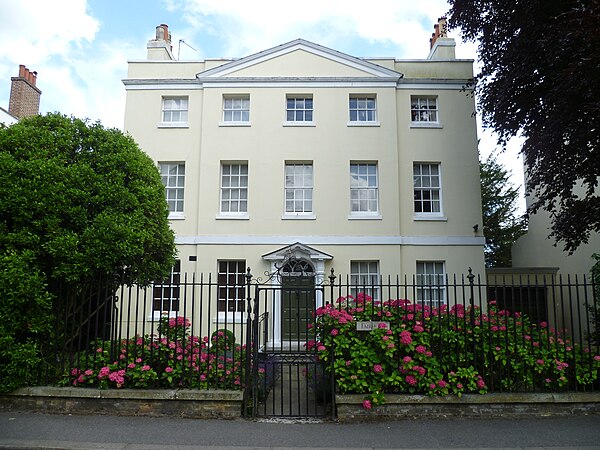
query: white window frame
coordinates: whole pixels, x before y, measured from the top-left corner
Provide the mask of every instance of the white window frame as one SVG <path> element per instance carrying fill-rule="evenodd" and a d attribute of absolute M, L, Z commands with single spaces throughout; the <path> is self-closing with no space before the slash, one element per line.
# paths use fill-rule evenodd
<path fill-rule="evenodd" d="M 246 94 L 234 95 L 223 95 L 223 112 L 222 121 L 219 125 L 226 126 L 250 126 L 250 96 Z"/>
<path fill-rule="evenodd" d="M 374 94 L 350 94 L 349 99 L 349 117 L 348 126 L 368 126 L 379 125 L 377 110 L 377 96 Z"/>
<path fill-rule="evenodd" d="M 293 218 L 306 219 L 314 219 L 314 170 L 312 162 L 294 163 L 296 162 L 286 162 L 284 172 L 284 210 L 283 219 Z M 296 209 L 299 204 L 301 207 Z"/>
<path fill-rule="evenodd" d="M 437 95 L 411 95 L 410 100 L 411 128 L 442 128 L 439 115 L 439 104 Z"/>
<path fill-rule="evenodd" d="M 362 162 L 354 161 L 350 163 L 350 210 L 349 219 L 381 219 L 379 199 L 379 172 L 377 162 Z M 365 209 L 361 209 L 362 202 L 367 202 L 368 207 Z M 371 207 L 373 201 L 375 204 L 375 209 Z"/>
<path fill-rule="evenodd" d="M 185 193 L 185 162 L 159 162 L 159 169 L 162 182 L 165 188 L 165 196 L 169 209 L 169 219 L 183 219 L 185 203 L 184 199 Z"/>
<path fill-rule="evenodd" d="M 429 306 L 438 307 L 447 303 L 446 274 L 445 261 L 416 261 L 415 293 L 416 295 L 415 302 L 422 303 Z"/>
<path fill-rule="evenodd" d="M 175 317 L 183 310 L 181 302 L 181 260 L 177 259 L 171 270 L 169 277 L 161 282 L 155 282 L 152 286 L 152 315 L 153 319 L 157 320 L 164 316 Z M 161 307 L 160 310 L 155 308 L 155 302 L 160 302 Z M 164 308 L 164 304 L 168 304 L 168 308 Z M 173 307 L 175 302 L 177 302 L 177 307 Z M 156 294 L 160 291 L 160 295 Z"/>
<path fill-rule="evenodd" d="M 220 182 L 219 213 L 217 218 L 236 218 L 248 219 L 248 184 L 249 180 L 248 173 L 248 162 L 221 162 L 220 173 Z M 223 208 L 224 204 L 228 204 L 228 208 Z M 233 169 L 237 169 L 235 173 L 231 173 Z M 230 208 L 235 204 L 238 208 Z M 237 209 L 237 211 L 232 211 L 232 209 Z M 225 173 L 227 167 L 227 173 Z"/>
<path fill-rule="evenodd" d="M 188 127 L 189 105 L 189 96 L 164 96 L 162 98 L 161 119 L 160 127 Z M 173 120 L 175 116 L 176 120 Z"/>
<path fill-rule="evenodd" d="M 313 96 L 309 94 L 288 94 L 286 97 L 286 117 L 284 125 L 307 126 L 315 126 L 314 117 L 314 103 Z M 310 103 L 309 107 L 306 103 Z M 290 118 L 290 113 L 293 116 Z"/>
<path fill-rule="evenodd" d="M 242 323 L 246 306 L 246 260 L 240 259 L 219 259 L 217 263 L 217 322 L 221 323 L 225 322 L 230 323 Z M 231 264 L 236 264 L 238 271 L 231 271 Z M 225 310 L 222 309 L 222 302 L 225 302 Z M 223 271 L 222 264 L 228 265 Z M 229 311 L 232 304 L 234 309 Z"/>
<path fill-rule="evenodd" d="M 443 211 L 443 195 L 442 172 L 441 164 L 438 162 L 413 162 L 413 211 L 415 220 L 447 220 Z M 437 174 L 431 174 L 433 166 L 437 169 Z M 439 211 L 435 211 L 435 205 L 438 205 Z M 428 173 L 424 173 L 425 166 Z M 417 166 L 419 166 L 419 170 L 417 173 Z M 429 205 L 429 208 L 422 206 Z M 431 211 L 423 211 L 429 209 Z"/>
<path fill-rule="evenodd" d="M 354 261 L 350 261 L 350 293 L 355 298 L 358 293 L 363 292 L 366 294 L 371 296 L 373 300 L 381 300 L 380 295 L 380 289 L 381 279 L 378 260 L 358 260 Z"/>

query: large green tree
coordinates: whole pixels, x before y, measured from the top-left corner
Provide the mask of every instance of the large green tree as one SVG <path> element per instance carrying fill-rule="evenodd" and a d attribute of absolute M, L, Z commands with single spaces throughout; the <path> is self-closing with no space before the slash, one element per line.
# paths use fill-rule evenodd
<path fill-rule="evenodd" d="M 486 238 L 486 243 L 484 249 L 486 267 L 510 267 L 512 262 L 511 249 L 513 243 L 526 232 L 527 223 L 526 215 L 518 212 L 519 189 L 510 182 L 510 174 L 497 160 L 492 153 L 486 160 L 480 162 L 480 172 L 483 218 L 484 233 Z"/>
<path fill-rule="evenodd" d="M 588 241 L 590 233 L 600 231 L 600 191 L 598 187 L 600 172 L 600 79 L 597 72 L 600 65 L 600 40 L 597 32 L 600 21 L 600 0 L 450 0 L 450 24 L 461 29 L 466 40 L 477 42 L 481 69 L 476 78 L 476 89 L 484 124 L 494 129 L 503 145 L 514 136 L 524 136 L 522 151 L 528 171 L 526 190 L 534 198 L 529 211 L 533 214 L 541 208 L 549 211 L 552 219 L 550 236 L 570 252 Z"/>
<path fill-rule="evenodd" d="M 106 299 L 112 298 L 111 282 L 117 278 L 127 283 L 145 284 L 165 277 L 172 267 L 175 253 L 174 235 L 168 224 L 168 211 L 163 187 L 157 168 L 151 159 L 141 151 L 132 138 L 115 129 L 107 129 L 98 124 L 56 114 L 26 118 L 10 127 L 0 127 L 0 297 L 2 301 L 0 312 L 0 365 L 10 372 L 10 368 L 35 366 L 35 357 L 43 358 L 43 344 L 51 331 L 54 339 L 68 339 L 67 334 L 56 328 L 68 322 L 72 330 L 84 330 L 82 324 L 91 313 L 112 308 Z M 0 386 L 7 388 L 15 377 L 0 368 Z M 98 285 L 102 280 L 105 284 L 91 296 L 81 286 Z M 60 314 L 61 320 L 51 325 L 51 313 Z"/>

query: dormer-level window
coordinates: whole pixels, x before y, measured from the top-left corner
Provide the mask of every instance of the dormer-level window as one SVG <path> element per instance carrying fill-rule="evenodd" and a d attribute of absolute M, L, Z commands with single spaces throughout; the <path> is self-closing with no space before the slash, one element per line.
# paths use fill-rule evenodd
<path fill-rule="evenodd" d="M 162 104 L 162 124 L 188 124 L 188 97 L 163 97 Z"/>
<path fill-rule="evenodd" d="M 241 95 L 239 96 L 224 96 L 223 101 L 223 122 L 226 124 L 248 124 L 250 121 L 250 97 L 247 95 Z"/>
<path fill-rule="evenodd" d="M 313 100 L 312 96 L 302 95 L 288 95 L 286 99 L 286 122 L 313 122 Z"/>
<path fill-rule="evenodd" d="M 376 99 L 375 95 L 351 95 L 349 99 L 349 123 L 374 123 L 377 121 L 376 106 Z"/>
<path fill-rule="evenodd" d="M 411 121 L 417 123 L 439 123 L 437 96 L 411 96 Z"/>

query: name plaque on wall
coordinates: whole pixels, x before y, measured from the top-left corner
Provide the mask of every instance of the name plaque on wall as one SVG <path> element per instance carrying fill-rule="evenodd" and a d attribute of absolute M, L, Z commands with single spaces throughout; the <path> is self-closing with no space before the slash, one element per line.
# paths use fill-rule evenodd
<path fill-rule="evenodd" d="M 378 328 L 383 328 L 381 324 L 385 325 L 385 328 L 389 329 L 391 327 L 390 326 L 389 322 L 375 321 L 359 321 L 357 322 L 356 323 L 356 330 L 359 331 L 371 331 Z"/>

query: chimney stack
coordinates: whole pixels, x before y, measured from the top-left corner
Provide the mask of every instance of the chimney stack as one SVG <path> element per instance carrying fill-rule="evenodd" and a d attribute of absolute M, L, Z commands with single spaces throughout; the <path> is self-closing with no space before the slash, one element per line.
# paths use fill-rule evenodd
<path fill-rule="evenodd" d="M 172 52 L 171 37 L 167 24 L 161 24 L 156 27 L 155 38 L 148 41 L 147 46 L 147 60 L 173 60 L 175 59 Z"/>
<path fill-rule="evenodd" d="M 428 59 L 444 60 L 451 59 L 455 59 L 455 47 L 456 45 L 454 39 L 447 37 L 447 30 L 448 26 L 446 17 L 440 17 L 437 24 L 434 25 L 434 31 L 430 40 L 430 51 Z"/>
<path fill-rule="evenodd" d="M 447 21 L 446 17 L 438 18 L 438 23 L 434 25 L 434 31 L 430 40 L 430 49 L 432 49 L 434 45 L 438 38 L 447 38 Z"/>
<path fill-rule="evenodd" d="M 19 119 L 39 114 L 39 110 L 41 91 L 36 87 L 37 75 L 37 71 L 30 71 L 23 65 L 19 65 L 19 75 L 16 77 L 11 77 L 11 90 L 9 102 L 9 113 Z"/>

